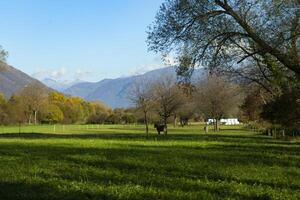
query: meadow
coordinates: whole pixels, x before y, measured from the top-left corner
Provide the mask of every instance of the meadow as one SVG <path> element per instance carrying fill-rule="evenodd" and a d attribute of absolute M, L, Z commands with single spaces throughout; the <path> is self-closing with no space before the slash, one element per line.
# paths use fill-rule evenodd
<path fill-rule="evenodd" d="M 234 199 L 300 199 L 300 142 L 296 140 L 291 141 L 277 139 L 237 126 L 221 127 L 222 131 L 218 133 L 210 132 L 205 134 L 201 125 L 195 125 L 187 127 L 170 127 L 168 136 L 157 136 L 154 129 L 151 129 L 149 138 L 144 133 L 144 127 L 139 125 L 46 125 L 42 126 L 0 127 L 0 199 L 26 199 L 30 200 L 41 199 L 133 199 Z"/>

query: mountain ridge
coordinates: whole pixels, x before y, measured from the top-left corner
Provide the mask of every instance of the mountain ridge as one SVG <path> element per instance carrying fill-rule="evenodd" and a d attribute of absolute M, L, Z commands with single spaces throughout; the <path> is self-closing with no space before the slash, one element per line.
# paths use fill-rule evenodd
<path fill-rule="evenodd" d="M 19 91 L 27 85 L 32 84 L 37 84 L 46 89 L 50 89 L 41 82 L 39 80 L 35 79 L 18 69 L 2 61 L 0 61 L 0 92 L 3 93 L 6 98 L 8 98 L 15 93 Z"/>

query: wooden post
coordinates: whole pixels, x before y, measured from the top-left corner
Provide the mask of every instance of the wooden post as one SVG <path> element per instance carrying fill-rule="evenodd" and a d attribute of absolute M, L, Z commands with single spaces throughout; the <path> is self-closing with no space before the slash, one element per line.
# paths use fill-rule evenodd
<path fill-rule="evenodd" d="M 209 128 L 208 130 L 208 125 L 205 125 L 205 129 L 204 127 L 205 131 L 205 133 L 208 134 Z"/>
<path fill-rule="evenodd" d="M 271 136 L 271 129 L 267 129 L 268 136 Z"/>

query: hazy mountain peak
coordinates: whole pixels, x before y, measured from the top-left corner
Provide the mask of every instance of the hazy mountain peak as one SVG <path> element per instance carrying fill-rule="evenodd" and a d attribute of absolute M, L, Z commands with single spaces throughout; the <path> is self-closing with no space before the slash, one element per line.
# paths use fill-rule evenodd
<path fill-rule="evenodd" d="M 46 78 L 41 81 L 47 86 L 53 89 L 61 92 L 70 87 L 78 83 L 83 82 L 85 82 L 78 79 L 71 81 L 66 80 L 62 81 L 55 80 L 50 78 Z"/>

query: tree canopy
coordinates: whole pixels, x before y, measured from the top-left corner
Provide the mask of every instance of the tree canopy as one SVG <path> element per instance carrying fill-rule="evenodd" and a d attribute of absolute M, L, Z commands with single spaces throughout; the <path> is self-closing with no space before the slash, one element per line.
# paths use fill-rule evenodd
<path fill-rule="evenodd" d="M 190 59 L 190 63 L 183 59 L 189 66 L 180 65 L 183 71 L 187 71 L 192 69 L 196 66 L 204 66 L 212 70 L 238 76 L 255 82 L 261 85 L 266 89 L 271 91 L 270 83 L 275 83 L 279 85 L 287 79 L 290 83 L 293 79 L 298 82 L 300 78 L 300 27 L 299 23 L 300 17 L 300 0 L 204 0 L 200 1 L 196 0 L 167 0 L 160 8 L 157 14 L 155 22 L 150 27 L 148 33 L 148 39 L 149 49 L 166 54 L 174 51 L 177 53 L 179 62 L 182 55 L 188 55 Z"/>

